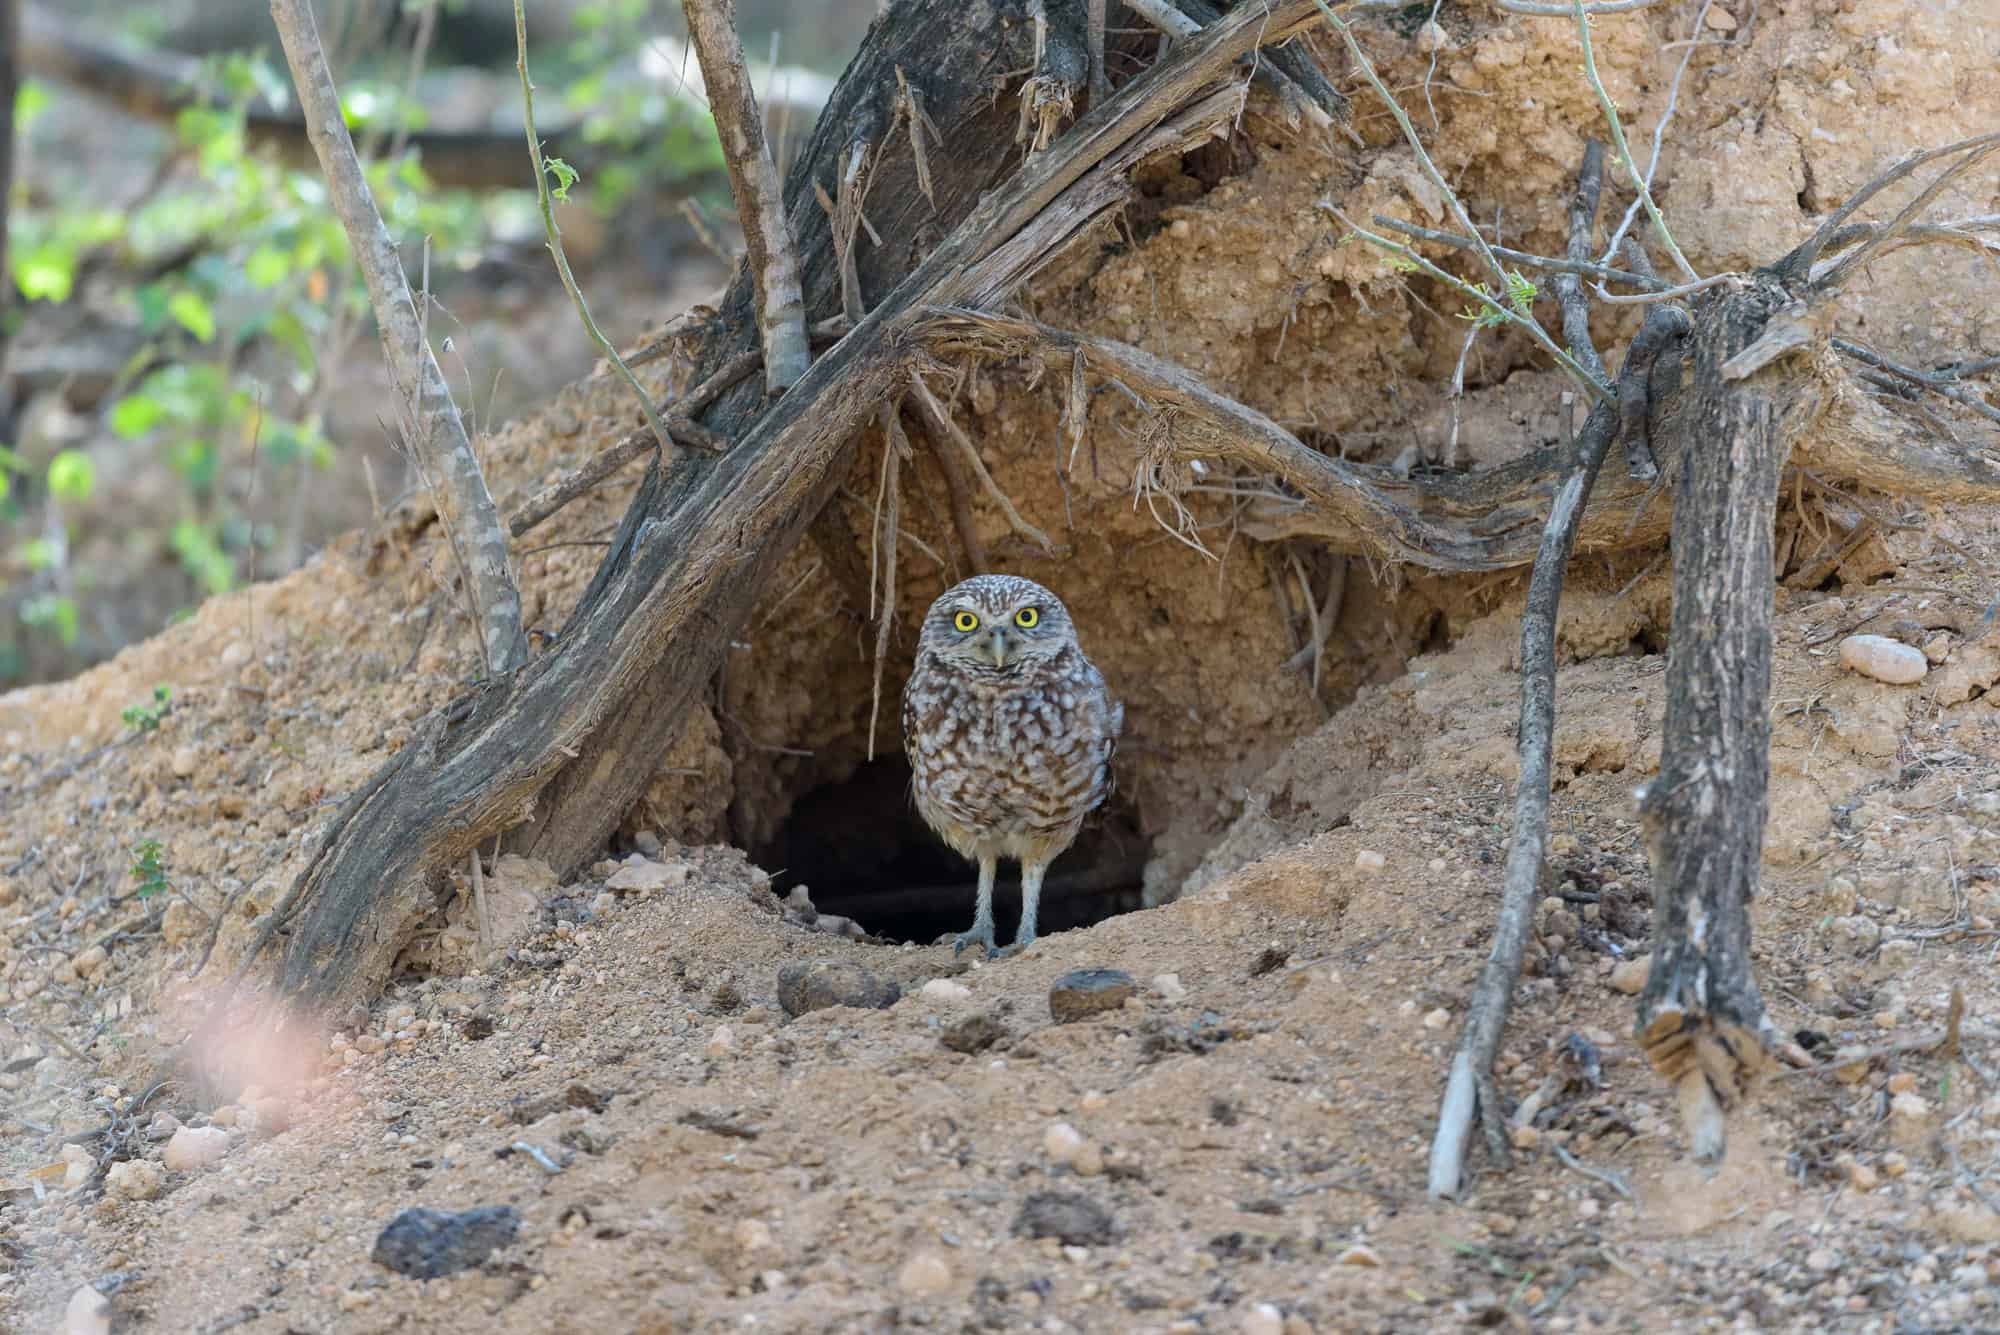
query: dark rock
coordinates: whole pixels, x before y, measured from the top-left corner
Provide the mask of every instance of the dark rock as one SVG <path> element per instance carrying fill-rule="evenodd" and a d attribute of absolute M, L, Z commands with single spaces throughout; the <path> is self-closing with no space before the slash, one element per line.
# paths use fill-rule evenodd
<path fill-rule="evenodd" d="M 1114 1239 L 1114 1223 L 1110 1214 L 1088 1198 L 1076 1193 L 1050 1191 L 1033 1194 L 1025 1200 L 1013 1226 L 1014 1234 L 1031 1238 L 1059 1238 L 1064 1244 L 1082 1246 L 1104 1245 Z"/>
<path fill-rule="evenodd" d="M 1070 1022 L 1120 1007 L 1137 991 L 1131 975 L 1116 969 L 1094 968 L 1076 970 L 1063 974 L 1052 984 L 1049 995 L 1050 1014 L 1058 1022 Z"/>
<path fill-rule="evenodd" d="M 795 1018 L 806 1013 L 835 1006 L 848 1006 L 866 1009 L 887 1009 L 901 998 L 900 985 L 877 978 L 872 972 L 857 964 L 830 961 L 807 964 L 789 964 L 779 970 L 777 987 L 778 1001 L 787 1015 Z"/>
<path fill-rule="evenodd" d="M 1250 975 L 1253 979 L 1272 972 L 1286 964 L 1292 955 L 1290 949 L 1273 944 L 1265 948 L 1251 966 Z"/>
<path fill-rule="evenodd" d="M 512 1244 L 517 1234 L 521 1217 L 512 1205 L 498 1205 L 457 1212 L 439 1211 L 421 1207 L 404 1210 L 379 1234 L 371 1256 L 375 1262 L 401 1274 L 421 1279 L 433 1279 L 482 1264 L 494 1250 Z"/>
<path fill-rule="evenodd" d="M 986 1050 L 1006 1035 L 1004 1027 L 989 1014 L 983 1012 L 964 1017 L 945 1028 L 939 1038 L 945 1047 L 955 1052 L 973 1054 Z"/>

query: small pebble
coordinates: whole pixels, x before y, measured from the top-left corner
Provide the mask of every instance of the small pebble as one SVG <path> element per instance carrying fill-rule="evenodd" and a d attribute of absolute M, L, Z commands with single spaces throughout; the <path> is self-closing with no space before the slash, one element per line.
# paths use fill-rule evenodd
<path fill-rule="evenodd" d="M 226 1130 L 213 1127 L 196 1128 L 183 1126 L 174 1132 L 164 1151 L 163 1164 L 169 1172 L 194 1172 L 213 1166 L 227 1153 L 231 1141 Z"/>
<path fill-rule="evenodd" d="M 897 1276 L 897 1285 L 903 1292 L 916 1296 L 937 1296 L 949 1290 L 953 1279 L 950 1267 L 942 1257 L 930 1252 L 919 1252 L 903 1265 Z"/>
<path fill-rule="evenodd" d="M 405 1209 L 380 1232 L 370 1255 L 377 1264 L 413 1278 L 433 1279 L 484 1263 L 494 1250 L 512 1244 L 518 1232 L 521 1216 L 512 1205 L 498 1205 L 453 1212 L 422 1208 Z"/>
<path fill-rule="evenodd" d="M 87 980 L 92 978 L 102 970 L 108 959 L 108 952 L 101 946 L 94 945 L 77 954 L 70 963 L 78 977 Z"/>
<path fill-rule="evenodd" d="M 110 1300 L 91 1286 L 84 1286 L 74 1292 L 66 1307 L 63 1335 L 110 1335 L 112 1310 Z"/>
<path fill-rule="evenodd" d="M 934 978 L 925 982 L 920 990 L 920 995 L 929 999 L 945 1001 L 957 1001 L 971 997 L 971 988 L 950 979 Z"/>
<path fill-rule="evenodd" d="M 844 962 L 826 961 L 807 964 L 789 964 L 779 970 L 777 984 L 778 999 L 786 1014 L 793 1017 L 834 1006 L 850 1006 L 863 1009 L 887 1009 L 900 999 L 901 991 L 899 984 L 883 981 L 861 965 Z"/>
<path fill-rule="evenodd" d="M 1371 874 L 1380 872 L 1386 867 L 1387 857 L 1379 851 L 1364 849 L 1356 853 L 1354 863 L 1357 870 Z"/>
<path fill-rule="evenodd" d="M 1651 955 L 1643 955 L 1619 963 L 1612 970 L 1608 980 L 1611 987 L 1615 990 L 1628 995 L 1636 995 L 1644 989 L 1650 975 Z"/>
<path fill-rule="evenodd" d="M 705 1045 L 706 1055 L 712 1058 L 722 1058 L 734 1053 L 737 1046 L 734 1034 L 730 1025 L 725 1024 L 717 1026 Z"/>
<path fill-rule="evenodd" d="M 1271 1303 L 1254 1304 L 1245 1314 L 1240 1329 L 1244 1335 L 1284 1335 L 1284 1320 L 1282 1312 Z"/>
<path fill-rule="evenodd" d="M 1843 665 L 1864 676 L 1891 684 L 1912 684 L 1922 681 L 1928 670 L 1928 661 L 1922 651 L 1883 636 L 1865 634 L 1848 636 L 1840 643 L 1839 656 Z"/>
<path fill-rule="evenodd" d="M 1057 978 L 1051 986 L 1049 997 L 1050 1014 L 1058 1022 L 1071 1022 L 1121 1007 L 1135 994 L 1135 984 L 1130 975 L 1116 969 L 1090 968 L 1070 971 Z"/>
<path fill-rule="evenodd" d="M 1911 1092 L 1917 1088 L 1918 1080 L 1914 1073 L 1905 1071 L 1894 1074 L 1890 1077 L 1887 1083 L 1888 1092 L 1893 1095 Z"/>
<path fill-rule="evenodd" d="M 1176 1002 L 1183 999 L 1187 994 L 1187 990 L 1176 973 L 1162 973 L 1153 978 L 1150 985 L 1155 994 L 1170 1002 Z"/>
<path fill-rule="evenodd" d="M 185 778 L 192 776 L 198 765 L 198 753 L 192 746 L 184 746 L 175 750 L 171 758 L 171 770 L 176 777 Z"/>
<path fill-rule="evenodd" d="M 157 1196 L 163 1184 L 164 1174 L 159 1165 L 145 1159 L 135 1159 L 114 1163 L 106 1173 L 105 1188 L 108 1195 L 129 1200 L 147 1200 Z"/>
<path fill-rule="evenodd" d="M 1336 1264 L 1377 1269 L 1383 1265 L 1383 1260 L 1376 1250 L 1365 1244 L 1353 1244 L 1341 1251 L 1336 1258 Z"/>
<path fill-rule="evenodd" d="M 1425 1028 L 1433 1030 L 1440 1030 L 1446 1027 L 1450 1022 L 1451 1016 L 1448 1009 L 1441 1007 L 1432 1010 L 1424 1015 L 1422 1022 Z"/>
<path fill-rule="evenodd" d="M 1050 1125 L 1045 1133 L 1043 1145 L 1046 1156 L 1055 1164 L 1066 1166 L 1071 1164 L 1084 1143 L 1083 1136 L 1068 1122 L 1057 1122 Z"/>

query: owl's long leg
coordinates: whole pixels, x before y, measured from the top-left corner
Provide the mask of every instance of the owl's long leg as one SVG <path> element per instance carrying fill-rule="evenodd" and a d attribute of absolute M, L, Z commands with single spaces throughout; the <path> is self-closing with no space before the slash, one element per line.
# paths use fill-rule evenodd
<path fill-rule="evenodd" d="M 984 946 L 991 955 L 994 938 L 992 899 L 997 870 L 997 856 L 981 856 L 978 860 L 979 869 L 975 920 L 970 930 L 957 936 L 954 943 L 954 955 L 959 954 L 970 945 Z"/>
<path fill-rule="evenodd" d="M 1038 910 L 1043 880 L 1048 865 L 1047 861 L 1024 861 L 1022 867 L 1022 910 L 1020 922 L 1012 949 L 1016 951 L 1023 950 L 1036 939 Z"/>

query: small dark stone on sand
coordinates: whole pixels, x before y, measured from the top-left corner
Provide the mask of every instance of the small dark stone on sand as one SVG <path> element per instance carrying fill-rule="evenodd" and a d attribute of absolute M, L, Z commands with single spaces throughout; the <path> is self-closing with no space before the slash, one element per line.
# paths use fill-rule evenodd
<path fill-rule="evenodd" d="M 421 1279 L 433 1279 L 482 1264 L 494 1250 L 512 1244 L 517 1234 L 521 1217 L 512 1205 L 498 1205 L 457 1212 L 439 1211 L 421 1207 L 404 1210 L 379 1234 L 371 1256 L 376 1263 L 405 1275 Z"/>
<path fill-rule="evenodd" d="M 846 962 L 825 961 L 807 964 L 789 964 L 779 970 L 777 992 L 780 1005 L 788 1016 L 796 1017 L 810 1012 L 835 1006 L 848 1006 L 866 1009 L 886 1009 L 900 999 L 901 989 L 896 983 L 883 981 L 862 966 Z"/>
<path fill-rule="evenodd" d="M 1251 965 L 1250 976 L 1254 978 L 1273 972 L 1288 962 L 1291 956 L 1291 950 L 1273 945 L 1265 948 Z"/>
<path fill-rule="evenodd" d="M 1072 970 L 1057 978 L 1051 987 L 1049 995 L 1050 1014 L 1058 1022 L 1070 1022 L 1120 1007 L 1137 991 L 1134 981 L 1126 972 L 1105 968 Z"/>
<path fill-rule="evenodd" d="M 1035 1193 L 1025 1200 L 1013 1226 L 1014 1234 L 1031 1238 L 1059 1238 L 1064 1244 L 1080 1246 L 1104 1245 L 1114 1239 L 1114 1224 L 1110 1214 L 1088 1198 L 1076 1193 L 1050 1191 Z"/>
<path fill-rule="evenodd" d="M 972 1054 L 984 1051 L 1005 1036 L 1006 1032 L 1003 1026 L 989 1014 L 983 1012 L 962 1018 L 945 1028 L 939 1037 L 944 1047 L 959 1053 Z"/>

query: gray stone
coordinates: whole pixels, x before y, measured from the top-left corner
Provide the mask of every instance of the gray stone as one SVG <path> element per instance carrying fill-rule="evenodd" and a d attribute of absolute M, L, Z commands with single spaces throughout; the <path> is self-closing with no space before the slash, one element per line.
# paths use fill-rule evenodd
<path fill-rule="evenodd" d="M 1105 968 L 1072 970 L 1057 978 L 1051 987 L 1049 995 L 1050 1014 L 1058 1022 L 1070 1022 L 1120 1007 L 1135 994 L 1136 986 L 1132 977 L 1123 971 Z"/>

